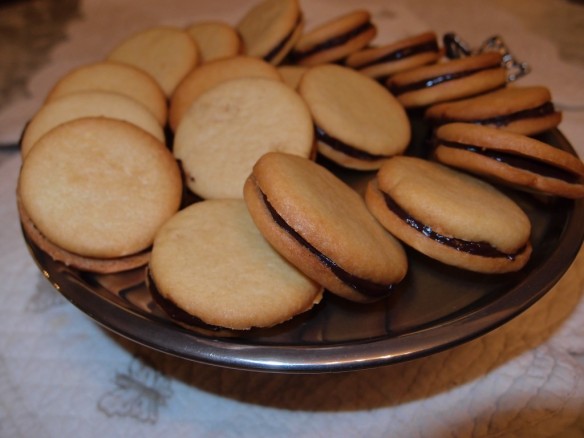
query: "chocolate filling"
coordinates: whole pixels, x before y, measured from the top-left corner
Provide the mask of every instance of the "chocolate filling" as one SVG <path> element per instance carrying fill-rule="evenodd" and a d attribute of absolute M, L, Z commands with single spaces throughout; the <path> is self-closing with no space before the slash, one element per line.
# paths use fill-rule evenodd
<path fill-rule="evenodd" d="M 430 78 L 399 86 L 391 83 L 389 86 L 390 91 L 395 95 L 399 95 L 404 93 L 426 88 L 433 87 L 449 81 L 460 79 L 480 72 L 492 69 L 497 69 L 501 68 L 500 62 L 496 64 L 454 73 L 450 73 Z"/>
<path fill-rule="evenodd" d="M 516 256 L 522 253 L 525 249 L 525 246 L 513 254 L 508 254 L 503 252 L 486 242 L 479 242 L 469 241 L 452 237 L 445 236 L 434 231 L 430 226 L 424 225 L 402 208 L 387 194 L 383 193 L 384 199 L 388 208 L 402 220 L 410 226 L 427 237 L 439 243 L 450 247 L 459 251 L 479 256 L 493 258 L 506 258 L 510 260 L 514 260 Z"/>
<path fill-rule="evenodd" d="M 341 281 L 356 291 L 366 296 L 377 299 L 387 296 L 394 288 L 394 284 L 380 284 L 358 277 L 347 272 L 340 267 L 333 261 L 313 246 L 291 227 L 286 222 L 276 211 L 269 202 L 266 195 L 260 191 L 263 201 L 276 224 L 285 231 L 301 245 L 307 249 L 318 258 L 320 262 L 328 268 Z"/>
<path fill-rule="evenodd" d="M 320 52 L 340 46 L 364 32 L 372 28 L 374 26 L 369 22 L 365 22 L 359 26 L 345 33 L 327 40 L 312 47 L 304 51 L 300 51 L 296 50 L 292 52 L 291 57 L 293 62 L 297 62 L 308 57 Z"/>
<path fill-rule="evenodd" d="M 367 152 L 359 150 L 345 143 L 340 140 L 329 135 L 321 128 L 315 125 L 315 133 L 317 140 L 321 141 L 329 146 L 334 149 L 348 156 L 358 159 L 366 161 L 374 161 L 382 159 L 388 158 L 388 156 L 371 154 Z"/>
<path fill-rule="evenodd" d="M 289 42 L 298 26 L 301 22 L 301 16 L 299 16 L 294 26 L 288 34 L 273 48 L 263 57 L 264 61 L 271 62 L 284 48 L 288 42 Z"/>
<path fill-rule="evenodd" d="M 495 160 L 502 163 L 546 177 L 557 179 L 572 184 L 578 183 L 581 179 L 579 175 L 569 171 L 531 157 L 507 152 L 479 147 L 462 143 L 439 140 L 436 140 L 442 145 L 453 148 L 460 149 L 479 154 Z"/>
<path fill-rule="evenodd" d="M 358 68 L 361 69 L 372 66 L 373 65 L 400 60 L 414 55 L 426 52 L 438 52 L 438 43 L 434 40 L 396 50 L 362 65 L 359 65 Z"/>
<path fill-rule="evenodd" d="M 439 119 L 439 124 L 444 124 L 458 121 L 462 121 L 469 123 L 484 125 L 494 125 L 498 127 L 503 127 L 513 122 L 524 119 L 542 117 L 555 113 L 555 108 L 552 102 L 547 102 L 537 107 L 504 115 L 491 117 L 483 119 L 464 120 L 462 119 L 451 119 L 445 118 Z"/>

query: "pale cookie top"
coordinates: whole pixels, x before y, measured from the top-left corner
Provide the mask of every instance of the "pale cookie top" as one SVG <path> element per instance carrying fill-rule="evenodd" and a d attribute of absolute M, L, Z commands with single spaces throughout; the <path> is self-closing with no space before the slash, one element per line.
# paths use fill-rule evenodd
<path fill-rule="evenodd" d="M 24 158 L 40 137 L 53 128 L 67 121 L 87 117 L 104 117 L 126 121 L 139 127 L 155 137 L 161 142 L 165 141 L 163 129 L 152 113 L 139 102 L 122 94 L 104 91 L 81 91 L 74 93 L 70 93 L 54 99 L 42 106 L 26 126 L 21 142 L 21 153 Z"/>
<path fill-rule="evenodd" d="M 143 70 L 154 77 L 164 92 L 166 96 L 170 96 L 182 78 L 199 63 L 199 53 L 194 39 L 183 29 L 166 26 L 158 26 L 141 31 L 129 37 L 112 50 L 108 56 L 109 60 L 130 64 Z"/>
<path fill-rule="evenodd" d="M 186 183 L 193 192 L 204 198 L 242 198 L 244 183 L 257 159 L 269 151 L 280 151 L 307 157 L 311 155 L 313 148 L 313 126 L 310 114 L 303 100 L 290 87 L 279 81 L 260 78 L 241 78 L 225 82 L 207 91 L 196 100 L 184 116 L 176 132 L 173 149 L 176 158 L 182 162 Z"/>
<path fill-rule="evenodd" d="M 152 76 L 140 69 L 127 64 L 110 61 L 103 61 L 78 67 L 68 72 L 58 80 L 49 93 L 46 99 L 47 102 L 67 94 L 82 91 L 108 91 L 123 94 L 140 102 L 152 112 L 161 125 L 166 124 L 167 111 L 166 97 L 162 89 Z"/>
<path fill-rule="evenodd" d="M 299 92 L 308 104 L 317 126 L 321 128 L 329 135 L 353 147 L 375 155 L 383 155 L 387 156 L 403 152 L 409 143 L 411 134 L 410 122 L 402 105 L 385 88 L 375 81 L 351 69 L 335 65 L 323 65 L 312 68 L 304 74 L 299 85 Z"/>
<path fill-rule="evenodd" d="M 242 200 L 210 200 L 193 204 L 172 217 L 158 232 L 154 242 L 150 264 L 151 274 L 160 294 L 191 315 L 195 316 L 208 324 L 235 329 L 247 329 L 253 327 L 269 327 L 287 320 L 299 313 L 309 309 L 320 300 L 322 288 L 302 274 L 278 254 L 266 241 L 255 226 Z"/>
<path fill-rule="evenodd" d="M 68 251 L 88 257 L 103 258 L 114 258 L 136 253 L 149 247 L 158 228 L 178 209 L 182 193 L 180 171 L 173 157 L 164 144 L 138 127 L 123 121 L 101 118 L 82 118 L 59 125 L 41 138 L 27 156 L 21 171 L 19 183 L 19 196 L 25 210 L 38 229 L 52 242 Z"/>
<path fill-rule="evenodd" d="M 525 244 L 530 235 L 531 225 L 527 216 L 515 202 L 486 182 L 430 161 L 412 157 L 399 156 L 388 160 L 378 173 L 378 184 L 381 191 L 388 194 L 393 200 L 411 216 L 437 233 L 475 242 L 487 242 L 504 252 L 512 253 Z"/>
<path fill-rule="evenodd" d="M 236 29 L 229 24 L 218 21 L 205 21 L 191 24 L 186 29 L 187 33 L 194 39 L 199 49 L 201 63 L 205 63 L 213 60 L 225 58 L 238 55 L 242 50 L 242 41 Z"/>
<path fill-rule="evenodd" d="M 263 58 L 290 36 L 293 31 L 299 24 L 301 17 L 301 12 L 298 0 L 264 0 L 248 11 L 238 24 L 237 29 L 243 40 L 246 54 Z"/>
<path fill-rule="evenodd" d="M 206 63 L 191 71 L 180 83 L 175 90 L 171 98 L 169 112 L 169 124 L 173 131 L 176 130 L 184 114 L 199 95 L 211 88 L 219 84 L 228 80 L 244 77 L 261 77 L 281 81 L 281 76 L 273 65 L 255 57 L 240 55 L 233 57 L 214 61 Z"/>

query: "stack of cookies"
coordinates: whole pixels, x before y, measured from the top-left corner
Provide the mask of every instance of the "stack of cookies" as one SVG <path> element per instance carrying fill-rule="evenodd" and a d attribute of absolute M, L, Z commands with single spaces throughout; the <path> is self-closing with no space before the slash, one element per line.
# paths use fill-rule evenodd
<path fill-rule="evenodd" d="M 112 49 L 106 59 L 77 68 L 61 78 L 25 128 L 21 142 L 23 162 L 18 189 L 19 212 L 25 233 L 51 257 L 79 270 L 108 274 L 147 266 L 147 281 L 155 301 L 178 324 L 242 330 L 276 325 L 312 308 L 323 299 L 325 291 L 359 304 L 387 298 L 408 274 L 408 247 L 444 264 L 487 274 L 522 270 L 532 254 L 530 219 L 500 188 L 502 183 L 510 187 L 573 199 L 584 197 L 584 164 L 576 157 L 533 137 L 561 123 L 547 87 L 511 87 L 499 53 L 489 52 L 454 60 L 446 58 L 435 33 L 427 32 L 400 40 L 376 44 L 377 28 L 369 11 L 358 9 L 308 30 L 298 0 L 261 0 L 233 26 L 220 20 L 194 22 L 185 28 L 158 25 L 131 36 Z M 421 115 L 431 128 L 432 148 L 421 158 L 412 156 L 412 117 Z M 338 176 L 346 172 L 366 177 L 366 189 L 358 191 Z"/>

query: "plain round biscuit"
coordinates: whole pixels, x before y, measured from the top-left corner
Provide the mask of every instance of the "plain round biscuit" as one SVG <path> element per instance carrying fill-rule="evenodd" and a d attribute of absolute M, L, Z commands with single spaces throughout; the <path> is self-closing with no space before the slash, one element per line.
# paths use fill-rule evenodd
<path fill-rule="evenodd" d="M 362 198 L 352 189 L 322 166 L 308 159 L 281 153 L 269 153 L 260 158 L 254 167 L 252 174 L 245 183 L 244 197 L 254 221 L 262 233 L 275 249 L 307 275 L 320 283 L 328 290 L 350 300 L 364 302 L 382 298 L 378 295 L 372 296 L 349 285 L 338 278 L 322 260 L 275 221 L 264 200 L 264 196 L 283 221 L 326 258 L 349 274 L 380 285 L 395 285 L 403 279 L 407 271 L 407 260 L 400 244 L 380 226 L 368 211 Z"/>
<path fill-rule="evenodd" d="M 162 89 L 152 76 L 140 69 L 130 65 L 111 61 L 102 61 L 78 67 L 68 72 L 60 78 L 50 91 L 45 101 L 47 103 L 57 98 L 73 92 L 99 90 L 120 93 L 136 100 L 141 103 L 151 111 L 162 126 L 166 124 L 167 114 L 167 108 L 166 97 Z"/>
<path fill-rule="evenodd" d="M 324 142 L 318 141 L 319 152 L 341 165 L 358 169 L 377 169 L 387 157 L 405 152 L 411 137 L 411 129 L 409 120 L 403 107 L 384 87 L 372 79 L 349 68 L 335 65 L 320 65 L 312 68 L 304 74 L 298 88 L 299 92 L 309 107 L 317 127 L 321 128 L 327 134 L 358 150 L 381 157 L 376 160 L 367 160 L 355 158 L 326 146 Z"/>
<path fill-rule="evenodd" d="M 243 40 L 245 53 L 250 56 L 254 56 L 264 58 L 284 41 L 289 37 L 295 33 L 294 31 L 301 22 L 301 12 L 298 0 L 263 0 L 250 9 L 242 18 L 236 27 Z"/>
<path fill-rule="evenodd" d="M 167 97 L 170 97 L 176 86 L 199 62 L 199 53 L 194 39 L 183 29 L 167 26 L 157 26 L 135 33 L 124 40 L 110 52 L 107 59 L 128 64 L 141 69 L 150 74 L 158 83 Z"/>
<path fill-rule="evenodd" d="M 180 171 L 172 155 L 163 143 L 141 129 L 127 122 L 102 118 L 83 118 L 61 124 L 41 138 L 30 152 L 21 169 L 18 193 L 23 207 L 38 230 L 49 240 L 65 250 L 85 257 L 102 258 L 114 258 L 128 256 L 147 249 L 152 243 L 155 233 L 162 223 L 178 209 L 182 194 L 182 185 Z"/>
<path fill-rule="evenodd" d="M 333 45 L 322 50 L 319 50 L 312 54 L 305 55 L 316 47 L 329 41 L 333 41 L 340 36 L 344 35 L 365 24 L 370 23 L 371 17 L 370 12 L 363 10 L 357 10 L 326 22 L 303 34 L 296 44 L 292 52 L 292 57 L 298 65 L 311 66 L 338 61 L 361 49 L 374 39 L 377 34 L 376 27 L 371 24 L 371 27 L 353 36 L 343 43 Z"/>
<path fill-rule="evenodd" d="M 440 127 L 436 132 L 436 148 L 434 152 L 435 158 L 442 163 L 480 175 L 490 177 L 502 182 L 550 194 L 572 198 L 579 198 L 584 197 L 584 163 L 577 157 L 565 151 L 524 135 L 502 131 L 490 127 L 460 123 L 452 123 Z M 532 172 L 480 154 L 456 148 L 447 147 L 450 142 L 473 146 L 483 150 L 490 150 L 532 159 L 570 173 L 578 177 L 580 181 L 574 182 L 569 182 Z"/>
<path fill-rule="evenodd" d="M 186 76 L 177 87 L 170 100 L 169 113 L 169 124 L 172 130 L 176 131 L 181 119 L 192 104 L 202 93 L 225 81 L 245 77 L 255 77 L 266 78 L 281 81 L 282 79 L 275 66 L 260 59 L 255 57 L 241 55 L 235 57 L 213 61 L 202 65 L 195 69 Z"/>
<path fill-rule="evenodd" d="M 164 143 L 165 137 L 163 129 L 151 112 L 140 103 L 129 97 L 118 93 L 103 91 L 82 91 L 68 94 L 52 100 L 41 107 L 26 126 L 21 141 L 21 153 L 24 158 L 40 137 L 58 125 L 75 119 L 87 117 L 103 117 L 126 121 L 139 127 L 152 135 L 160 141 Z"/>
<path fill-rule="evenodd" d="M 477 96 L 452 102 L 447 102 L 434 105 L 425 110 L 425 119 L 434 125 L 455 122 L 462 122 L 479 123 L 483 120 L 510 115 L 518 112 L 537 108 L 551 101 L 551 94 L 548 88 L 541 86 L 510 86 Z M 550 114 L 542 116 L 529 116 L 503 124 L 490 123 L 489 125 L 508 131 L 526 135 L 534 135 L 558 126 L 562 118 L 561 112 L 555 111 Z"/>
<path fill-rule="evenodd" d="M 388 88 L 406 108 L 422 107 L 445 101 L 460 99 L 494 90 L 505 86 L 507 82 L 507 71 L 501 65 L 501 55 L 493 52 L 489 52 L 482 54 L 460 59 L 447 61 L 417 68 L 391 76 L 387 82 Z M 445 75 L 461 73 L 478 69 L 469 75 L 440 83 L 436 85 L 402 92 L 398 91 L 400 87 L 428 80 Z"/>
<path fill-rule="evenodd" d="M 421 66 L 437 62 L 443 55 L 442 50 L 438 48 L 437 39 L 435 32 L 426 32 L 421 34 L 416 35 L 385 45 L 373 47 L 367 47 L 349 55 L 345 61 L 345 65 L 358 70 L 362 73 L 375 78 L 384 78 L 390 75 L 415 68 Z M 388 61 L 383 61 L 383 58 L 400 51 L 423 44 L 436 42 L 436 50 L 428 50 L 404 56 L 397 57 Z"/>
<path fill-rule="evenodd" d="M 242 50 L 242 41 L 236 29 L 230 25 L 226 23 L 218 21 L 204 21 L 190 24 L 186 29 L 187 32 L 195 41 L 199 50 L 200 60 L 202 64 L 213 60 L 227 58 L 240 54 Z"/>
<path fill-rule="evenodd" d="M 314 145 L 312 118 L 303 100 L 283 82 L 260 78 L 241 78 L 225 82 L 211 89 L 199 97 L 184 116 L 176 132 L 173 149 L 176 158 L 181 161 L 187 186 L 195 193 L 204 198 L 242 198 L 243 185 L 255 162 L 266 152 L 275 151 L 287 152 L 306 157 L 311 155 Z"/>
<path fill-rule="evenodd" d="M 265 240 L 255 226 L 242 200 L 209 200 L 194 204 L 176 214 L 157 233 L 153 246 L 150 264 L 150 272 L 159 293 L 173 304 L 207 324 L 239 330 L 255 327 L 271 327 L 310 309 L 322 296 L 322 287 L 306 277 L 279 255 Z"/>
<path fill-rule="evenodd" d="M 483 272 L 501 272 L 520 269 L 528 260 L 531 249 L 529 244 L 531 225 L 529 218 L 515 202 L 486 182 L 437 163 L 413 157 L 401 156 L 387 161 L 367 188 L 365 201 L 373 214 L 392 234 L 405 243 L 432 257 L 447 263 Z M 513 260 L 508 257 L 480 257 L 451 248 L 432 239 L 419 229 L 399 217 L 387 206 L 383 194 L 387 195 L 410 216 L 423 226 L 448 238 L 455 238 L 470 242 L 486 242 L 506 254 L 513 254 L 525 247 L 525 251 Z"/>

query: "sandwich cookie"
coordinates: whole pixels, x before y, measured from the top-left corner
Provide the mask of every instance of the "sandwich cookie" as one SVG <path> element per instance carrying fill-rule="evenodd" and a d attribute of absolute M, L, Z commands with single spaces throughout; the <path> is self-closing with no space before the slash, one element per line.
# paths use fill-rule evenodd
<path fill-rule="evenodd" d="M 557 127 L 562 119 L 562 113 L 556 110 L 552 101 L 549 89 L 543 86 L 509 86 L 505 88 L 470 98 L 452 102 L 447 102 L 434 105 L 426 110 L 425 117 L 432 125 L 437 126 L 448 123 L 459 122 L 470 123 L 494 127 L 524 135 L 534 135 L 548 130 Z"/>
<path fill-rule="evenodd" d="M 370 13 L 364 10 L 357 10 L 327 22 L 302 35 L 296 44 L 291 54 L 291 63 L 309 66 L 340 61 L 352 53 L 361 49 L 374 39 L 377 33 L 376 27 L 372 24 Z"/>
<path fill-rule="evenodd" d="M 191 71 L 180 83 L 175 90 L 170 100 L 169 113 L 169 125 L 174 132 L 177 129 L 178 125 L 184 114 L 195 100 L 200 95 L 205 91 L 227 80 L 245 77 L 257 77 L 270 79 L 281 81 L 281 76 L 275 66 L 255 57 L 239 55 L 234 57 L 208 62 Z"/>
<path fill-rule="evenodd" d="M 167 26 L 158 26 L 144 30 L 132 35 L 123 41 L 109 53 L 107 59 L 132 65 L 143 70 L 151 75 L 158 83 L 168 98 L 175 88 L 183 77 L 199 63 L 199 51 L 193 38 L 183 29 Z"/>
<path fill-rule="evenodd" d="M 174 155 L 181 162 L 187 187 L 194 193 L 203 198 L 242 198 L 244 182 L 249 175 L 255 162 L 264 154 L 271 151 L 286 152 L 304 157 L 313 156 L 314 138 L 312 119 L 309 111 L 301 97 L 287 85 L 280 81 L 262 78 L 241 78 L 227 81 L 203 93 L 192 105 L 182 119 L 175 134 L 173 148 Z"/>
<path fill-rule="evenodd" d="M 374 80 L 347 67 L 330 64 L 311 67 L 303 76 L 298 88 L 300 94 L 310 108 L 314 121 L 319 153 L 338 164 L 345 167 L 361 170 L 371 170 L 379 168 L 384 161 L 391 156 L 403 153 L 409 144 L 411 134 L 410 123 L 404 108 L 391 94 L 387 89 Z"/>
<path fill-rule="evenodd" d="M 372 77 L 381 82 L 385 82 L 391 75 L 425 65 L 437 62 L 443 56 L 443 51 L 439 47 L 436 34 L 433 32 L 426 32 L 421 34 L 409 37 L 392 43 L 377 47 L 368 47 L 351 54 L 345 59 L 345 65 L 355 69 L 368 76 Z"/>
<path fill-rule="evenodd" d="M 309 279 L 277 253 L 262 236 L 250 217 L 245 204 L 242 200 L 209 200 L 193 204 L 179 212 L 164 224 L 155 236 L 149 268 L 151 283 L 150 288 L 157 303 L 174 319 L 182 325 L 199 326 L 201 322 L 210 326 L 239 330 L 249 329 L 255 327 L 270 327 L 288 320 L 295 316 L 312 308 L 322 297 L 322 286 Z"/>
<path fill-rule="evenodd" d="M 165 145 L 142 129 L 124 121 L 102 118 L 81 118 L 61 124 L 41 137 L 24 160 L 20 175 L 17 194 L 24 228 L 29 231 L 34 228 L 34 232 L 28 234 L 55 259 L 79 269 L 100 272 L 115 272 L 134 268 L 147 262 L 154 236 L 160 226 L 178 210 L 182 193 L 182 184 L 180 171 L 172 155 Z"/>
<path fill-rule="evenodd" d="M 387 82 L 388 88 L 406 108 L 422 107 L 441 102 L 459 99 L 487 92 L 505 86 L 507 81 L 507 71 L 502 65 L 502 58 L 499 53 L 490 52 L 482 54 L 420 67 L 391 76 Z"/>
<path fill-rule="evenodd" d="M 489 177 L 499 182 L 533 191 L 575 199 L 584 197 L 584 163 L 572 154 L 527 136 L 503 131 L 490 127 L 459 123 L 440 126 L 435 134 L 435 158 L 441 162 L 482 176 Z"/>
<path fill-rule="evenodd" d="M 151 75 L 140 69 L 127 64 L 110 61 L 103 61 L 78 67 L 70 71 L 60 78 L 50 91 L 45 101 L 47 103 L 61 96 L 82 91 L 107 91 L 122 94 L 141 103 L 151 111 L 162 127 L 166 124 L 167 116 L 167 101 L 163 90 Z"/>
<path fill-rule="evenodd" d="M 274 65 L 280 64 L 292 49 L 302 34 L 304 23 L 298 0 L 263 0 L 248 11 L 240 21 L 236 28 L 243 40 L 245 54 L 261 58 Z"/>
<path fill-rule="evenodd" d="M 527 216 L 516 203 L 488 183 L 437 163 L 418 158 L 401 156 L 387 161 L 367 187 L 366 202 L 370 210 L 382 225 L 405 244 L 430 257 L 446 264 L 473 271 L 485 273 L 502 273 L 520 270 L 527 262 L 532 252 L 530 240 L 531 225 Z"/>
<path fill-rule="evenodd" d="M 292 88 L 296 90 L 304 73 L 308 70 L 309 67 L 300 66 L 294 65 L 282 65 L 278 67 L 278 71 L 282 78 L 282 80 Z"/>
<path fill-rule="evenodd" d="M 259 159 L 245 185 L 244 198 L 253 219 L 260 231 L 278 252 L 309 277 L 318 282 L 331 292 L 352 301 L 368 302 L 387 297 L 406 274 L 408 265 L 405 253 L 400 243 L 384 230 L 368 211 L 361 196 L 324 167 L 308 159 L 282 153 L 268 153 Z"/>
<path fill-rule="evenodd" d="M 192 24 L 186 28 L 187 33 L 194 39 L 199 51 L 200 59 L 200 63 L 205 63 L 213 60 L 226 58 L 235 56 L 241 53 L 243 48 L 241 38 L 235 28 L 226 23 L 218 21 L 205 21 Z"/>
<path fill-rule="evenodd" d="M 133 99 L 121 94 L 104 91 L 82 91 L 69 94 L 52 100 L 41 107 L 26 126 L 21 141 L 21 153 L 24 158 L 40 137 L 55 127 L 70 120 L 87 117 L 104 117 L 127 121 L 145 130 L 161 142 L 165 141 L 164 130 L 151 112 L 141 104 Z"/>

